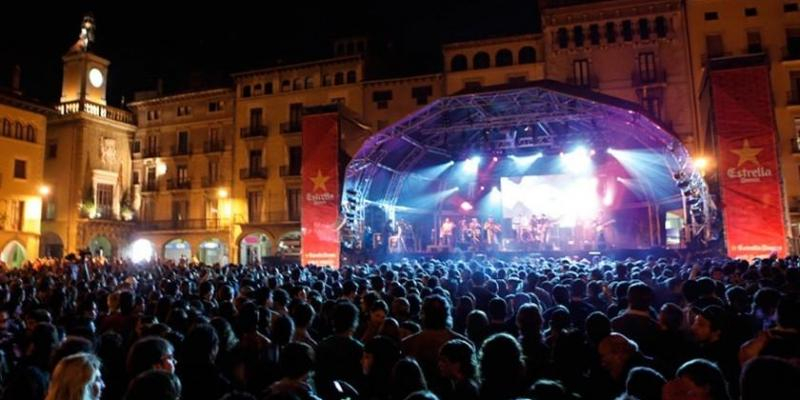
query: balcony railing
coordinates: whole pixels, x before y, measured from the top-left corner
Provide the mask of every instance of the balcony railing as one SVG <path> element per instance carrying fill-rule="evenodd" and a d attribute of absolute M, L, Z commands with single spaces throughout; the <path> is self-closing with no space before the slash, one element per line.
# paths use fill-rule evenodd
<path fill-rule="evenodd" d="M 255 138 L 265 138 L 268 134 L 268 128 L 265 126 L 250 126 L 246 127 L 242 127 L 240 131 L 240 137 L 244 139 Z"/>
<path fill-rule="evenodd" d="M 280 177 L 295 177 L 300 176 L 300 170 L 299 166 L 286 165 L 282 165 L 281 167 L 280 165 L 279 173 Z"/>
<path fill-rule="evenodd" d="M 210 177 L 206 176 L 201 178 L 201 184 L 203 188 L 211 188 L 215 187 L 220 186 L 224 183 L 221 177 Z"/>
<path fill-rule="evenodd" d="M 631 79 L 633 86 L 644 86 L 660 84 L 666 83 L 667 79 L 667 75 L 665 70 L 645 71 L 637 70 L 631 73 Z"/>
<path fill-rule="evenodd" d="M 302 132 L 302 124 L 299 122 L 294 121 L 292 122 L 285 122 L 280 124 L 280 132 L 283 134 L 299 133 Z"/>
<path fill-rule="evenodd" d="M 586 88 L 595 89 L 599 88 L 599 80 L 596 75 L 591 75 L 583 79 L 576 77 L 572 76 L 567 79 L 567 83 L 573 85 Z"/>
<path fill-rule="evenodd" d="M 788 91 L 787 94 L 787 105 L 793 106 L 796 105 L 800 105 L 800 92 L 796 91 Z"/>
<path fill-rule="evenodd" d="M 158 185 L 156 181 L 152 181 L 150 182 L 146 182 L 146 183 L 142 185 L 142 187 L 141 191 L 144 192 L 154 192 L 158 191 Z"/>
<path fill-rule="evenodd" d="M 83 112 L 99 117 L 108 119 L 129 124 L 135 124 L 134 114 L 127 111 L 92 102 L 87 100 L 78 100 L 59 104 L 56 108 L 60 115 L 66 115 L 75 114 Z"/>
<path fill-rule="evenodd" d="M 174 156 L 180 156 L 191 155 L 192 153 L 191 148 L 192 147 L 187 144 L 188 145 L 172 145 L 171 148 L 171 155 Z"/>
<path fill-rule="evenodd" d="M 220 229 L 224 224 L 217 218 L 213 219 L 197 219 L 167 220 L 145 221 L 141 222 L 139 228 L 142 230 L 158 231 L 167 230 L 211 230 Z"/>
<path fill-rule="evenodd" d="M 267 172 L 268 172 L 266 167 L 260 167 L 258 168 L 244 168 L 240 169 L 240 179 L 266 179 L 268 175 Z"/>
<path fill-rule="evenodd" d="M 203 145 L 203 149 L 204 153 L 208 153 L 223 152 L 225 149 L 225 140 L 214 140 L 212 141 L 205 141 Z"/>
<path fill-rule="evenodd" d="M 731 57 L 733 53 L 729 52 L 717 52 L 719 53 L 706 54 L 702 54 L 701 58 L 703 65 L 705 65 L 711 60 L 720 58 Z"/>
<path fill-rule="evenodd" d="M 184 190 L 191 189 L 191 180 L 187 179 L 179 180 L 181 179 L 175 179 L 169 178 L 171 179 L 167 179 L 167 190 Z"/>
<path fill-rule="evenodd" d="M 788 47 L 783 47 L 782 50 L 782 59 L 785 61 L 800 60 L 800 47 L 792 46 Z"/>
<path fill-rule="evenodd" d="M 254 224 L 277 223 L 288 223 L 299 222 L 300 220 L 299 212 L 291 216 L 287 209 L 282 211 L 275 211 L 256 213 L 252 213 L 246 216 L 235 216 L 234 220 L 239 220 L 238 223 Z M 244 221 L 244 217 L 246 217 L 247 221 Z"/>
<path fill-rule="evenodd" d="M 142 151 L 143 157 L 145 158 L 149 158 L 160 157 L 161 151 L 160 147 L 145 147 Z"/>

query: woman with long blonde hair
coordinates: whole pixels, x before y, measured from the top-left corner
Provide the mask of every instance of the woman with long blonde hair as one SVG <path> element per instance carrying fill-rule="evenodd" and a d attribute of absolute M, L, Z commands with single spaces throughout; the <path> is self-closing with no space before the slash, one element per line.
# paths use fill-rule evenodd
<path fill-rule="evenodd" d="M 88 353 L 79 353 L 66 357 L 59 362 L 54 369 L 46 400 L 100 400 L 105 384 L 102 379 L 101 372 L 101 362 L 95 355 Z"/>

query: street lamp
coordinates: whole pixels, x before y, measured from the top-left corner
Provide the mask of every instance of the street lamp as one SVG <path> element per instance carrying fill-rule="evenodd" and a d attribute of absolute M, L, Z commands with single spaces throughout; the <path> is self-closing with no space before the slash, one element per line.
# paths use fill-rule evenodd
<path fill-rule="evenodd" d="M 228 191 L 224 188 L 219 188 L 217 192 L 218 197 L 222 199 L 224 199 L 228 197 L 229 195 Z"/>
<path fill-rule="evenodd" d="M 51 191 L 51 188 L 47 185 L 40 185 L 38 189 L 39 194 L 43 197 L 45 197 L 49 195 Z"/>

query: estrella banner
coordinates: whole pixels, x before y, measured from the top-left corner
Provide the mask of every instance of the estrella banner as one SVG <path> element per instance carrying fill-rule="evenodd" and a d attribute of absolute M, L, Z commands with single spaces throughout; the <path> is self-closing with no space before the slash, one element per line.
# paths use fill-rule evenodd
<path fill-rule="evenodd" d="M 340 242 L 338 226 L 340 197 L 339 170 L 339 116 L 336 112 L 326 114 L 308 115 L 303 118 L 302 135 L 302 156 L 303 164 L 301 172 L 302 183 L 301 188 L 301 261 L 303 265 L 327 265 L 335 268 L 339 268 L 340 252 Z"/>
<path fill-rule="evenodd" d="M 757 257 L 766 257 L 774 253 L 782 257 L 787 254 L 787 245 L 781 181 L 776 143 L 776 131 L 773 112 L 768 66 L 761 65 L 710 71 L 714 118 L 718 147 L 717 159 L 723 222 L 727 254 L 731 257 L 751 259 Z"/>

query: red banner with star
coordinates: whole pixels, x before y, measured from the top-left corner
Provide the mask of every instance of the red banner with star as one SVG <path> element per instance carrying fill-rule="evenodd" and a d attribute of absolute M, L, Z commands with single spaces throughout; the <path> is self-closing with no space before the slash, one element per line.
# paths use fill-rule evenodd
<path fill-rule="evenodd" d="M 338 268 L 340 257 L 340 242 L 338 226 L 340 197 L 339 170 L 339 116 L 335 113 L 308 115 L 303 118 L 302 137 L 302 155 L 301 216 L 301 261 L 303 265 L 325 265 Z"/>
<path fill-rule="evenodd" d="M 777 155 L 775 127 L 768 67 L 762 65 L 710 71 L 714 119 L 718 148 L 718 173 L 720 180 L 720 191 L 726 248 L 729 257 L 751 259 L 757 257 L 765 257 L 775 253 L 782 257 L 787 254 L 787 239 L 780 173 Z"/>

